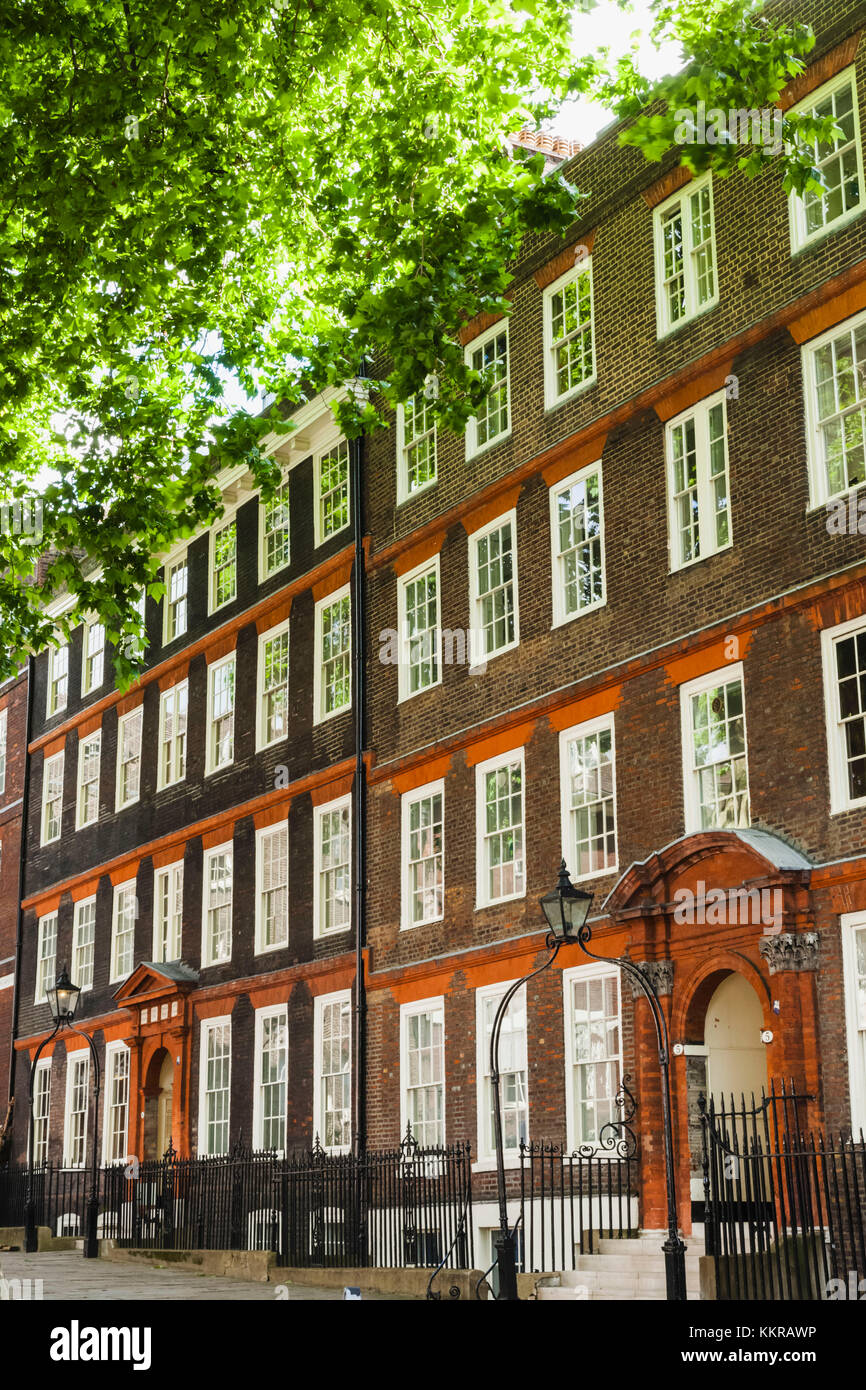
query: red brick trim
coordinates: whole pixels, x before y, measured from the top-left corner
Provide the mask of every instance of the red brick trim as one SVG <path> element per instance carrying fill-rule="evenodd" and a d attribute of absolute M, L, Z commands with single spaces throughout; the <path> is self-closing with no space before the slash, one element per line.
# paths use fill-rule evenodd
<path fill-rule="evenodd" d="M 186 842 L 156 852 L 150 856 L 154 870 L 161 869 L 183 861 L 186 847 Z"/>
<path fill-rule="evenodd" d="M 225 844 L 229 844 L 233 840 L 235 825 L 235 820 L 228 820 L 214 829 L 202 834 L 201 838 L 203 851 L 211 850 Z"/>
<path fill-rule="evenodd" d="M 581 237 L 578 242 L 566 248 L 544 266 L 534 273 L 534 280 L 542 291 L 575 266 L 578 261 L 592 254 L 597 229 L 592 229 Z M 584 256 L 579 255 L 583 247 Z"/>
<path fill-rule="evenodd" d="M 354 770 L 339 778 L 311 789 L 310 798 L 313 806 L 319 806 L 338 799 L 349 794 L 352 789 L 354 781 Z"/>
<path fill-rule="evenodd" d="M 70 890 L 70 895 L 74 903 L 87 899 L 96 895 L 98 889 L 99 881 L 98 877 L 90 880 L 77 884 Z"/>
<path fill-rule="evenodd" d="M 779 103 L 783 111 L 787 111 L 806 97 L 809 93 L 841 72 L 855 61 L 862 29 L 850 35 L 834 48 L 809 65 L 805 72 L 793 80 L 783 89 Z"/>
<path fill-rule="evenodd" d="M 684 165 L 679 165 L 661 177 L 648 188 L 642 191 L 642 197 L 649 208 L 653 209 L 662 203 L 675 192 L 690 182 L 693 176 L 691 172 Z"/>
<path fill-rule="evenodd" d="M 130 693 L 116 700 L 116 704 L 118 719 L 126 714 L 131 712 L 143 704 L 144 696 L 144 689 L 140 687 Z M 38 739 L 31 748 L 38 746 Z M 185 667 L 188 669 L 188 662 Z"/>
<path fill-rule="evenodd" d="M 672 686 L 678 686 L 723 667 L 730 662 L 736 662 L 744 659 L 747 654 L 754 635 L 754 630 L 748 630 L 734 637 L 730 636 L 721 637 L 715 642 L 684 654 L 665 665 L 665 681 Z"/>
<path fill-rule="evenodd" d="M 427 784 L 444 778 L 450 770 L 454 755 L 447 754 L 421 763 L 402 773 L 398 773 L 392 778 L 391 785 L 393 791 L 401 795 Z"/>
<path fill-rule="evenodd" d="M 327 576 L 312 586 L 313 599 L 318 602 L 347 585 L 350 580 L 353 562 L 353 552 L 337 567 L 332 570 Z"/>
<path fill-rule="evenodd" d="M 522 487 L 522 483 L 518 483 L 507 490 L 500 490 L 486 503 L 465 514 L 461 518 L 462 523 L 468 535 L 471 535 L 499 516 L 515 508 L 517 504 Z"/>
<path fill-rule="evenodd" d="M 601 459 L 606 441 L 606 434 L 602 434 L 577 447 L 541 470 L 542 477 L 548 487 L 553 487 L 571 474 L 576 472 L 584 467 Z"/>
<path fill-rule="evenodd" d="M 395 573 L 399 576 L 405 574 L 440 552 L 445 536 L 445 531 L 441 530 L 424 537 L 418 544 L 403 552 L 394 559 L 393 566 Z"/>
<path fill-rule="evenodd" d="M 286 821 L 290 810 L 292 797 L 288 797 L 284 802 L 276 804 L 257 813 L 253 818 L 255 830 L 267 829 Z"/>
<path fill-rule="evenodd" d="M 615 711 L 622 702 L 622 685 L 614 685 L 606 687 L 595 693 L 570 702 L 547 714 L 547 718 L 552 729 L 560 733 L 570 728 Z"/>
<path fill-rule="evenodd" d="M 226 635 L 222 640 L 208 648 L 205 653 L 206 664 L 210 665 L 228 656 L 236 650 L 238 633 L 236 631 Z M 288 602 L 289 610 L 291 606 L 291 598 Z"/>
<path fill-rule="evenodd" d="M 660 420 L 666 422 L 706 397 L 722 389 L 733 368 L 732 358 L 713 367 L 704 374 L 692 378 L 654 403 L 654 408 Z"/>
<path fill-rule="evenodd" d="M 862 281 L 821 304 L 814 307 L 788 325 L 789 332 L 797 343 L 801 344 L 866 308 L 866 281 Z"/>
<path fill-rule="evenodd" d="M 86 719 L 82 720 L 77 729 L 79 740 L 82 740 L 102 727 L 102 713 L 99 712 L 94 715 Z"/>
<path fill-rule="evenodd" d="M 123 864 L 109 870 L 108 876 L 113 887 L 136 880 L 140 865 L 140 858 L 128 860 Z"/>
<path fill-rule="evenodd" d="M 488 736 L 477 739 L 466 749 L 465 760 L 467 766 L 473 767 L 489 759 L 505 754 L 528 744 L 540 720 L 536 718 L 507 728 Z"/>
<path fill-rule="evenodd" d="M 64 734 L 45 743 L 43 747 L 43 761 L 46 761 L 59 752 L 64 751 L 66 738 Z"/>
<path fill-rule="evenodd" d="M 186 662 L 169 671 L 159 678 L 158 684 L 158 688 L 161 693 L 173 688 L 184 680 L 188 678 L 189 668 L 189 662 Z M 141 699 L 137 702 L 141 704 Z"/>
<path fill-rule="evenodd" d="M 467 346 L 469 342 L 483 333 L 489 328 L 509 316 L 504 312 L 484 312 L 467 321 L 458 331 L 458 339 L 462 346 Z M 510 297 L 510 291 L 505 291 L 505 297 Z"/>

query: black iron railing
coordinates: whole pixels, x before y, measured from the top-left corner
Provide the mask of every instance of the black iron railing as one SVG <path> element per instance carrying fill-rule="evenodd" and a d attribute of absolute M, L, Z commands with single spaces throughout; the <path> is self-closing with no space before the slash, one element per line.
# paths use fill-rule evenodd
<path fill-rule="evenodd" d="M 625 1076 L 615 1099 L 619 1118 L 602 1126 L 596 1143 L 585 1143 L 572 1152 L 565 1145 L 544 1142 L 520 1144 L 520 1219 L 518 1229 L 518 1264 L 525 1273 L 575 1269 L 577 1255 L 594 1253 L 601 1238 L 619 1239 L 636 1236 L 639 1228 L 637 1142 L 631 1123 L 637 1107 Z"/>
<path fill-rule="evenodd" d="M 421 1148 L 409 1132 L 398 1149 L 360 1154 L 327 1154 L 320 1146 L 285 1157 L 236 1147 L 229 1155 L 182 1159 L 170 1148 L 162 1160 L 105 1167 L 99 1171 L 99 1234 L 131 1248 L 266 1250 L 275 1252 L 280 1263 L 289 1266 L 471 1268 L 474 1260 L 469 1145 Z M 53 1235 L 82 1235 L 90 1172 L 65 1170 L 46 1165 L 33 1172 L 37 1225 L 49 1227 Z M 21 1226 L 25 1217 L 26 1169 L 0 1169 L 0 1225 Z"/>
<path fill-rule="evenodd" d="M 866 1140 L 847 1133 L 832 1135 L 803 1129 L 803 1110 L 809 1098 L 782 1084 L 756 1099 L 701 1100 L 706 1252 L 714 1257 L 718 1298 L 752 1300 L 815 1300 L 850 1296 L 848 1290 L 866 1276 Z"/>

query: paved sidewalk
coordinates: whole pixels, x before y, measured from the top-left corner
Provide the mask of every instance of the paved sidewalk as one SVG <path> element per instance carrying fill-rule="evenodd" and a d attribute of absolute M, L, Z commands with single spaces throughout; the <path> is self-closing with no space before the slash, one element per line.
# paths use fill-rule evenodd
<path fill-rule="evenodd" d="M 158 1268 L 142 1264 L 126 1264 L 100 1260 L 85 1260 L 79 1251 L 28 1254 L 0 1251 L 0 1270 L 6 1282 L 18 1279 L 42 1280 L 43 1301 L 85 1301 L 118 1300 L 140 1302 L 160 1300 L 173 1301 L 274 1301 L 279 1299 L 325 1301 L 342 1300 L 342 1290 L 296 1284 L 261 1283 L 168 1268 Z M 362 1299 L 381 1301 L 407 1301 L 402 1296 L 365 1292 Z M 16 1289 L 8 1290 L 0 1284 L 0 1296 L 7 1296 Z"/>

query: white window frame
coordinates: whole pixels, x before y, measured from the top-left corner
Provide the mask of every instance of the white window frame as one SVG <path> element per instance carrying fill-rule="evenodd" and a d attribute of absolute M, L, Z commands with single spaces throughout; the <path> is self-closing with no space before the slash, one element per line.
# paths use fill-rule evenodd
<path fill-rule="evenodd" d="M 559 742 L 560 762 L 561 816 L 561 842 L 572 877 L 581 881 L 600 878 L 618 872 L 618 846 L 615 719 L 613 712 L 584 722 L 561 732 Z M 573 740 L 587 738 L 608 730 L 611 737 L 611 758 L 614 844 L 615 848 L 613 864 L 584 874 L 579 871 L 575 843 L 572 833 L 572 823 L 573 809 L 570 804 L 569 745 Z"/>
<path fill-rule="evenodd" d="M 352 793 L 314 807 L 314 860 L 313 911 L 314 939 L 325 939 L 351 931 L 353 912 L 352 879 L 353 869 L 353 818 Z M 322 842 L 321 825 L 325 815 L 339 812 L 348 809 L 348 835 L 349 855 L 347 863 L 347 874 L 349 886 L 349 920 L 346 924 L 326 929 L 323 925 L 323 918 L 321 894 L 322 856 Z"/>
<path fill-rule="evenodd" d="M 617 988 L 619 1048 L 618 1057 L 618 1086 L 622 1084 L 624 1072 L 623 1049 L 623 1013 L 622 982 L 619 971 L 608 963 L 595 962 L 562 970 L 563 990 L 564 1056 L 566 1076 L 566 1129 L 568 1150 L 575 1151 L 579 1145 L 589 1141 L 577 1133 L 577 1118 L 574 1093 L 574 1074 L 577 1063 L 573 1053 L 574 1026 L 573 1021 L 573 981 L 607 977 L 614 980 Z"/>
<path fill-rule="evenodd" d="M 313 1133 L 317 1135 L 324 1150 L 329 1153 L 341 1154 L 350 1152 L 351 1146 L 353 1074 L 352 1065 L 352 1043 L 353 1039 L 352 996 L 351 988 L 314 997 L 314 1050 Z M 326 1113 L 323 1094 L 325 1077 L 323 1069 L 324 1021 L 325 1010 L 332 1006 L 340 1006 L 349 1005 L 349 1059 L 348 1072 L 332 1073 L 327 1075 L 349 1075 L 349 1093 L 349 1137 L 347 1142 L 341 1145 L 327 1143 L 324 1120 Z"/>
<path fill-rule="evenodd" d="M 43 759 L 42 807 L 40 844 L 44 846 L 60 839 L 62 834 L 63 804 L 63 790 L 65 775 L 65 748 L 47 758 Z M 57 819 L 57 833 L 48 837 L 47 832 L 48 826 L 47 822 L 49 805 L 55 798 L 49 798 L 48 793 L 50 782 L 50 769 L 59 765 L 60 769 L 60 782 L 59 807 Z"/>
<path fill-rule="evenodd" d="M 176 641 L 189 631 L 189 560 L 188 551 L 184 548 L 164 564 L 164 574 L 165 592 L 163 602 L 163 636 L 162 645 L 166 646 Z M 184 625 L 169 635 L 171 625 L 170 620 L 172 607 L 171 590 L 171 580 L 173 572 L 182 567 L 186 569 L 186 586 L 183 596 Z"/>
<path fill-rule="evenodd" d="M 91 1085 L 89 1052 L 87 1048 L 79 1048 L 66 1053 L 66 1078 L 64 1108 L 63 1168 L 77 1170 L 84 1169 L 87 1164 L 87 1159 L 90 1095 Z M 82 1153 L 80 1162 L 72 1163 L 71 1102 L 74 1088 L 73 1081 L 78 1065 L 84 1068 L 84 1088 L 85 1106 L 83 1112 L 82 1135 Z"/>
<path fill-rule="evenodd" d="M 510 386 L 511 358 L 509 319 L 500 320 L 488 330 L 474 338 L 466 345 L 464 355 L 465 364 L 471 368 L 473 354 L 486 347 L 487 343 L 504 333 L 506 337 L 506 405 L 508 420 L 507 428 L 479 445 L 478 440 L 477 417 L 472 415 L 467 422 L 465 436 L 465 457 L 467 461 L 510 437 L 513 429 L 512 406 Z"/>
<path fill-rule="evenodd" d="M 469 558 L 471 631 L 470 654 L 470 670 L 482 668 L 495 658 L 517 647 L 520 640 L 516 509 L 512 509 L 468 535 Z M 511 526 L 512 579 L 514 635 L 512 640 L 490 652 L 485 652 L 483 638 L 484 626 L 481 620 L 481 607 L 483 600 L 479 587 L 478 543 L 482 540 L 507 525 Z"/>
<path fill-rule="evenodd" d="M 232 1073 L 232 1030 L 231 1015 L 223 1015 L 218 1017 L 202 1019 L 200 1028 L 199 1067 L 199 1093 L 197 1151 L 199 1157 L 212 1156 L 206 1141 L 207 1137 L 207 1039 L 209 1033 L 219 1027 L 228 1027 L 228 1082 L 226 1093 L 228 1098 L 226 1122 L 227 1133 L 225 1149 L 219 1150 L 220 1154 L 229 1152 L 231 1141 L 231 1095 Z"/>
<path fill-rule="evenodd" d="M 161 693 L 160 697 L 157 792 L 185 781 L 188 746 L 189 714 L 189 684 L 188 679 L 177 683 Z M 166 715 L 169 704 L 172 708 L 172 734 L 170 745 L 171 776 L 166 776 L 164 764 L 164 752 Z M 183 731 L 179 729 L 180 720 L 178 712 L 178 703 L 182 694 L 186 695 L 186 705 L 183 717 Z M 182 756 L 178 759 L 178 751 L 179 746 Z M 181 765 L 178 771 L 178 761 Z"/>
<path fill-rule="evenodd" d="M 399 661 L 398 670 L 398 703 L 420 695 L 442 683 L 441 619 L 441 591 L 440 558 L 437 554 L 398 578 Z M 436 614 L 434 626 L 426 631 L 432 634 L 430 659 L 435 671 L 435 679 L 415 690 L 410 689 L 410 677 L 412 641 L 408 634 L 407 600 L 408 586 L 429 575 L 434 575 L 436 591 Z"/>
<path fill-rule="evenodd" d="M 720 391 L 691 406 L 667 422 L 665 429 L 665 450 L 669 564 L 671 573 L 689 568 L 733 546 L 733 534 L 727 411 L 725 391 Z M 674 431 L 680 426 L 684 427 L 691 417 L 695 422 L 696 486 L 698 501 L 698 554 L 687 560 L 682 558 L 680 533 L 676 514 L 673 442 Z M 715 505 L 710 468 L 710 448 L 709 419 L 711 410 L 721 403 L 724 426 L 725 471 L 724 476 L 726 485 L 728 538 L 723 544 L 718 544 L 715 524 L 718 513 Z"/>
<path fill-rule="evenodd" d="M 104 1071 L 105 1080 L 102 1125 L 102 1166 L 107 1166 L 124 1164 L 128 1157 L 130 1108 L 131 1098 L 131 1059 L 129 1047 L 123 1041 L 113 1041 L 105 1044 Z M 112 1097 L 113 1071 L 116 1059 L 126 1054 L 126 1092 L 123 1154 L 110 1155 L 111 1122 L 114 1106 Z"/>
<path fill-rule="evenodd" d="M 136 894 L 137 883 L 135 878 L 114 886 L 113 890 L 110 970 L 109 984 L 125 980 L 134 968 L 135 962 L 135 929 L 138 913 L 138 906 Z M 121 969 L 118 950 L 119 942 L 118 928 L 120 916 L 119 906 L 122 900 L 129 895 L 130 889 L 133 903 L 132 932 L 125 932 L 123 936 L 132 937 L 131 963 L 128 970 Z"/>
<path fill-rule="evenodd" d="M 352 522 L 351 487 L 351 447 L 348 440 L 341 436 L 328 445 L 318 450 L 314 456 L 314 539 L 316 548 L 348 529 Z M 322 511 L 323 496 L 321 490 L 321 471 L 322 459 L 340 448 L 345 445 L 346 453 L 346 521 L 340 526 L 325 533 Z"/>
<path fill-rule="evenodd" d="M 72 958 L 72 978 L 83 994 L 93 988 L 95 965 L 96 915 L 96 896 L 91 896 L 75 902 L 74 909 Z M 92 931 L 91 941 L 84 943 L 81 939 L 83 924 L 82 920 L 85 910 L 93 908 L 91 925 Z M 89 979 L 85 973 L 81 957 L 88 946 L 90 956 Z"/>
<path fill-rule="evenodd" d="M 69 696 L 69 643 L 48 646 L 48 672 L 46 702 L 46 719 L 66 710 Z M 58 698 L 59 685 L 60 681 L 65 681 L 64 691 L 62 701 Z M 63 670 L 57 669 L 61 654 L 63 654 Z"/>
<path fill-rule="evenodd" d="M 291 506 L 289 471 L 284 469 L 279 487 L 281 497 L 287 504 L 286 525 L 268 533 L 265 528 L 268 508 L 276 499 L 271 503 L 267 503 L 259 496 L 258 517 L 258 580 L 261 585 L 291 565 Z M 286 532 L 288 554 L 285 560 L 269 569 L 267 562 L 267 534 L 276 534 L 277 530 Z"/>
<path fill-rule="evenodd" d="M 56 909 L 38 918 L 37 931 L 36 976 L 34 1004 L 39 1005 L 48 1003 L 46 988 L 54 986 L 57 972 L 57 950 L 59 926 L 58 910 Z M 49 924 L 53 938 L 51 953 L 46 955 L 44 951 Z M 47 968 L 50 961 L 51 967 Z"/>
<path fill-rule="evenodd" d="M 96 618 L 83 624 L 82 633 L 81 693 L 83 697 L 101 688 L 105 679 L 105 662 L 106 640 L 104 625 Z M 88 682 L 87 677 L 90 658 L 89 645 L 90 633 L 100 629 L 102 633 L 102 646 L 98 649 L 100 661 L 100 679 Z"/>
<path fill-rule="evenodd" d="M 444 996 L 440 996 L 416 1001 L 400 1006 L 400 1135 L 405 1135 L 407 1126 L 410 1122 L 410 1109 L 408 1103 L 409 1079 L 408 1054 L 408 1021 L 410 1017 L 422 1014 L 440 1012 L 442 1022 L 442 1079 L 440 1084 L 442 1093 L 442 1128 L 441 1145 L 447 1144 L 447 1056 L 446 1049 L 447 1037 L 445 1027 L 445 1003 Z"/>
<path fill-rule="evenodd" d="M 229 841 L 204 851 L 202 875 L 202 928 L 201 959 L 203 968 L 231 961 L 233 946 L 233 919 L 235 892 L 235 870 L 233 841 Z M 212 860 L 221 855 L 230 856 L 231 864 L 230 868 L 232 885 L 228 932 L 229 944 L 227 954 L 212 957 L 210 947 L 209 916 L 210 908 L 210 865 Z"/>
<path fill-rule="evenodd" d="M 525 898 L 527 889 L 526 788 L 525 749 L 521 746 L 506 753 L 480 763 L 476 765 L 476 897 L 475 910 Z M 488 894 L 488 880 L 485 783 L 487 774 L 509 767 L 519 762 L 521 773 L 522 825 L 522 856 L 513 862 L 523 864 L 523 885 L 520 891 L 494 898 Z"/>
<path fill-rule="evenodd" d="M 181 858 L 168 865 L 164 865 L 154 870 L 152 919 L 153 925 L 152 959 L 156 963 L 164 963 L 182 958 L 184 870 L 184 860 Z M 180 922 L 171 925 L 171 938 L 178 948 L 176 955 L 165 955 L 163 948 L 163 938 L 166 926 L 162 912 L 162 882 L 167 882 L 168 896 L 169 916 L 177 918 L 176 906 L 178 895 L 180 899 Z"/>
<path fill-rule="evenodd" d="M 434 486 L 438 480 L 438 447 L 437 426 L 435 422 L 420 434 L 407 443 L 406 434 L 406 418 L 405 403 L 400 403 L 397 408 L 396 418 L 397 436 L 397 506 L 401 505 L 419 496 Z M 433 476 L 428 481 L 413 489 L 409 489 L 409 469 L 408 450 L 428 435 L 432 438 Z M 424 402 L 426 424 L 426 408 L 431 404 L 422 387 L 412 399 Z"/>
<path fill-rule="evenodd" d="M 551 539 L 552 600 L 553 628 L 575 620 L 606 605 L 607 599 L 606 578 L 605 528 L 602 461 L 598 460 L 584 467 L 549 488 Z M 600 550 L 601 596 L 573 612 L 567 611 L 565 601 L 564 565 L 559 543 L 558 498 L 565 491 L 586 482 L 596 473 L 598 478 L 599 514 L 600 528 L 598 538 Z M 591 543 L 592 537 L 589 542 L 580 542 L 581 546 Z"/>
<path fill-rule="evenodd" d="M 289 856 L 290 850 L 288 818 L 273 825 L 256 830 L 255 839 L 255 867 L 256 887 L 255 910 L 255 937 L 254 954 L 259 955 L 286 949 L 289 943 Z M 285 935 L 283 940 L 268 944 L 264 940 L 263 882 L 264 856 L 263 848 L 266 840 L 276 835 L 285 835 L 286 846 L 285 915 Z"/>
<path fill-rule="evenodd" d="M 101 773 L 101 728 L 80 739 L 78 746 L 78 759 L 76 801 L 76 831 L 97 822 L 99 818 L 99 796 Z M 85 765 L 85 752 L 89 745 L 95 744 L 98 750 L 96 758 L 96 813 L 85 821 L 82 815 L 83 806 L 82 795 L 85 785 L 83 776 Z M 93 782 L 85 784 L 91 786 Z"/>
<path fill-rule="evenodd" d="M 209 529 L 208 574 L 208 614 L 212 615 L 236 600 L 238 591 L 238 555 L 237 510 L 233 509 L 227 512 Z M 234 590 L 230 597 L 217 602 L 216 537 L 230 527 L 234 527 L 235 540 L 234 563 Z"/>
<path fill-rule="evenodd" d="M 801 360 L 804 394 L 809 490 L 810 496 L 806 511 L 822 508 L 833 498 L 845 498 L 866 486 L 866 482 L 855 482 L 837 491 L 830 492 L 827 464 L 818 414 L 816 364 L 817 352 L 828 344 L 846 334 L 850 335 L 866 323 L 866 309 L 838 323 L 820 335 L 803 343 L 801 350 Z M 861 409 L 866 413 L 866 387 L 864 387 Z"/>
<path fill-rule="evenodd" d="M 487 1036 L 484 1015 L 486 1002 L 491 999 L 500 1001 L 515 981 L 509 980 L 476 988 L 476 1116 L 478 1165 L 492 1168 L 496 1158 L 495 1144 L 488 1142 L 488 1124 L 492 1120 L 493 1090 L 490 1068 L 490 1040 Z M 525 983 L 511 1000 L 503 1022 L 507 1019 L 515 1002 L 522 997 L 525 1020 L 524 1037 L 525 1106 L 528 1143 L 529 1110 L 528 1023 L 528 1001 Z M 503 1128 L 503 1155 L 506 1167 L 517 1167 L 520 1163 L 520 1147 L 507 1147 Z M 501 1089 L 502 1063 L 500 1047 L 500 1088 L 503 1116 L 506 1109 Z"/>
<path fill-rule="evenodd" d="M 861 1020 L 857 988 L 856 933 L 861 930 L 866 930 L 866 912 L 862 911 L 840 915 L 842 945 L 843 977 L 851 1115 L 851 1129 L 854 1134 L 866 1129 L 866 1015 Z"/>
<path fill-rule="evenodd" d="M 837 815 L 866 806 L 866 796 L 851 799 L 848 790 L 848 776 L 841 717 L 835 655 L 835 648 L 838 641 L 862 632 L 866 635 L 866 613 L 864 615 L 821 631 L 821 641 L 824 688 L 824 703 L 828 761 L 830 815 Z"/>
<path fill-rule="evenodd" d="M 692 697 L 712 688 L 733 683 L 738 680 L 742 691 L 747 793 L 749 798 L 750 824 L 752 819 L 748 724 L 745 709 L 746 697 L 743 662 L 736 662 L 715 670 L 680 686 L 681 732 L 681 753 L 685 826 L 685 834 L 691 834 L 703 831 L 697 780 L 692 768 L 693 738 L 691 703 Z"/>
<path fill-rule="evenodd" d="M 291 690 L 291 649 L 290 618 L 259 635 L 258 643 L 256 695 L 257 699 L 256 728 L 256 752 L 283 742 L 289 735 L 289 706 Z M 270 740 L 266 740 L 265 697 L 264 683 L 265 677 L 265 656 L 267 644 L 283 636 L 288 634 L 288 661 L 286 681 L 286 734 Z"/>
<path fill-rule="evenodd" d="M 140 800 L 143 732 L 143 703 L 118 719 L 116 765 L 116 812 L 136 803 Z M 122 775 L 123 767 L 122 756 L 126 727 L 136 721 L 139 723 L 138 746 L 138 770 L 135 794 L 124 801 L 122 797 L 123 779 Z"/>
<path fill-rule="evenodd" d="M 280 1004 L 255 1010 L 255 1040 L 253 1096 L 253 1150 L 264 1151 L 264 1114 L 262 1100 L 262 1050 L 264 1038 L 264 1025 L 266 1020 L 275 1019 L 282 1022 L 285 1028 L 285 1053 L 286 1057 L 282 1122 L 282 1143 L 275 1149 L 280 1158 L 285 1154 L 287 1145 L 288 1100 L 289 1096 L 289 1036 L 287 1004 Z"/>
<path fill-rule="evenodd" d="M 594 305 L 594 289 L 591 254 L 568 270 L 544 290 L 543 298 L 545 409 L 551 410 L 592 387 L 597 381 L 596 339 Z M 553 332 L 553 297 L 584 276 L 588 276 L 590 298 L 591 372 L 587 377 L 561 394 L 557 390 L 557 378 Z"/>
<path fill-rule="evenodd" d="M 866 211 L 866 186 L 864 182 L 864 164 L 859 112 L 859 97 L 856 70 L 856 66 L 852 64 L 810 93 L 800 102 L 793 106 L 788 114 L 792 116 L 806 112 L 813 113 L 816 106 L 846 85 L 851 85 L 853 89 L 852 107 L 854 122 L 854 140 L 856 152 L 860 193 L 860 201 L 858 205 L 842 213 L 831 221 L 810 233 L 806 231 L 805 216 L 805 204 L 803 198 L 792 189 L 788 199 L 791 254 L 796 255 L 824 237 L 844 228 L 854 219 Z"/>
<path fill-rule="evenodd" d="M 678 331 L 686 324 L 715 307 L 719 302 L 719 271 L 715 223 L 713 178 L 710 171 L 690 181 L 653 209 L 653 225 L 657 338 L 662 339 Z M 670 320 L 670 308 L 665 294 L 663 218 L 676 204 L 682 204 L 683 248 L 683 261 L 686 308 L 684 315 L 675 321 Z M 697 282 L 691 238 L 691 216 L 689 204 L 691 197 L 702 191 L 705 186 L 709 187 L 709 197 L 714 293 L 703 304 L 697 304 Z"/>
<path fill-rule="evenodd" d="M 237 685 L 236 652 L 232 652 L 227 656 L 207 666 L 207 698 L 205 775 L 208 776 L 233 765 L 235 748 L 235 719 L 237 703 Z M 214 700 L 216 673 L 228 667 L 232 668 L 234 675 L 232 705 L 231 709 L 232 721 L 231 751 L 228 758 L 218 764 L 215 760 L 214 721 Z"/>
<path fill-rule="evenodd" d="M 402 898 L 401 930 L 413 930 L 444 919 L 445 879 L 445 783 L 443 778 L 404 793 L 401 799 L 401 834 Z M 410 830 L 411 807 L 417 802 L 427 800 L 439 794 L 442 799 L 442 911 L 417 922 L 412 921 L 412 895 L 410 849 Z"/>
<path fill-rule="evenodd" d="M 353 620 L 352 609 L 351 586 L 347 584 L 318 601 L 315 606 L 314 667 L 314 710 L 313 725 L 319 725 L 351 710 L 354 693 L 352 686 Z M 349 600 L 349 645 L 345 653 L 348 659 L 349 679 L 349 698 L 347 702 L 332 710 L 323 712 L 323 703 L 325 684 L 323 677 L 323 617 L 325 610 L 334 606 L 347 596 Z"/>
<path fill-rule="evenodd" d="M 33 1131 L 32 1144 L 33 1163 L 34 1169 L 48 1162 L 51 1124 L 52 1058 L 41 1057 L 32 1074 L 33 1118 L 32 1127 Z M 45 1114 L 39 1114 L 42 1098 L 47 1098 Z M 38 1127 L 44 1124 L 44 1137 L 40 1141 Z M 47 1078 L 43 1092 L 42 1077 Z M 42 1157 L 38 1151 L 43 1150 Z"/>

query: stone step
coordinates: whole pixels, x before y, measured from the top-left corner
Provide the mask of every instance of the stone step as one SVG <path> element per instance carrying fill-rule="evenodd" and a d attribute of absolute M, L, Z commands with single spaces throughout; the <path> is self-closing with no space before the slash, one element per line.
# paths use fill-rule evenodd
<path fill-rule="evenodd" d="M 605 1286 L 589 1287 L 585 1295 L 578 1287 L 555 1287 L 539 1288 L 536 1297 L 537 1301 L 665 1301 L 666 1295 L 664 1287 L 657 1289 L 644 1288 L 637 1290 L 610 1289 Z M 699 1291 L 690 1289 L 687 1292 L 687 1301 L 700 1301 Z"/>
<path fill-rule="evenodd" d="M 637 1273 L 659 1271 L 664 1271 L 664 1260 L 662 1256 L 647 1252 L 632 1254 L 587 1254 L 575 1256 L 575 1267 L 577 1271 L 588 1270 L 595 1268 L 602 1268 L 612 1271 L 633 1271 Z M 689 1253 L 685 1256 L 685 1265 L 687 1272 L 698 1272 L 700 1256 Z"/>

